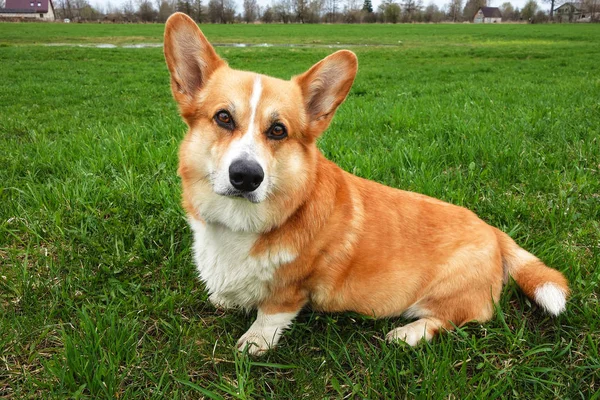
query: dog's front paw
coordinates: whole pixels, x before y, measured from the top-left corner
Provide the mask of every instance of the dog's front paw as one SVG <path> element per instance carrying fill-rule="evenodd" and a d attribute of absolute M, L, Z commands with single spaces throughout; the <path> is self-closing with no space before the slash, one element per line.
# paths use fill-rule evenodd
<path fill-rule="evenodd" d="M 239 340 L 236 347 L 241 351 L 247 350 L 250 355 L 261 355 L 270 349 L 274 348 L 278 343 L 282 333 L 286 329 L 298 312 L 281 313 L 267 314 L 259 309 L 257 314 L 257 318 L 249 329 Z"/>
<path fill-rule="evenodd" d="M 250 330 L 239 339 L 237 343 L 237 347 L 239 351 L 243 351 L 247 349 L 248 354 L 258 356 L 263 354 L 267 351 L 275 346 L 275 343 L 266 339 L 262 333 Z"/>

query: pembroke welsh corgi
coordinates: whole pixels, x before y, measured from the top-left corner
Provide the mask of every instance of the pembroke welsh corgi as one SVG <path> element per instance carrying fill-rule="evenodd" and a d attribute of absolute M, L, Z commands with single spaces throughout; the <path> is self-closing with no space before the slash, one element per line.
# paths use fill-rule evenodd
<path fill-rule="evenodd" d="M 417 320 L 391 331 L 386 338 L 391 341 L 400 340 L 414 346 L 422 339 L 429 340 L 441 329 L 449 330 L 473 320 L 482 322 L 490 319 L 507 278 L 511 275 L 526 295 L 554 316 L 564 311 L 569 288 L 564 276 L 518 246 L 508 235 L 485 223 L 469 210 L 422 195 L 392 188 L 349 174 L 325 158 L 319 151 L 315 141 L 328 127 L 338 106 L 345 100 L 357 72 L 357 58 L 351 51 L 341 50 L 323 59 L 306 72 L 287 81 L 255 73 L 233 70 L 220 58 L 195 23 L 183 13 L 175 13 L 165 23 L 164 52 L 171 77 L 171 90 L 189 130 L 180 147 L 178 172 L 183 184 L 183 204 L 194 236 L 193 253 L 199 274 L 209 292 L 209 298 L 216 306 L 258 309 L 256 320 L 237 343 L 238 348 L 257 355 L 277 345 L 281 335 L 304 306 L 327 312 L 352 311 L 375 317 L 403 316 Z"/>

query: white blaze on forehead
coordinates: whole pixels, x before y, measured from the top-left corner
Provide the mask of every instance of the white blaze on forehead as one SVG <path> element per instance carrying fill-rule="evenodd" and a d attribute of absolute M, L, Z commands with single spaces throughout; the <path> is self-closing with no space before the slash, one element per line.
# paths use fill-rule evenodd
<path fill-rule="evenodd" d="M 251 115 L 249 124 L 249 128 L 247 134 L 249 133 L 251 134 L 254 129 L 254 125 L 257 107 L 262 93 L 262 85 L 260 76 L 256 76 L 253 86 L 252 94 L 250 100 Z"/>
<path fill-rule="evenodd" d="M 240 157 L 254 159 L 261 164 L 261 167 L 265 168 L 265 166 L 257 152 L 254 134 L 256 130 L 256 115 L 262 92 L 262 84 L 260 76 L 256 76 L 254 82 L 249 104 L 250 106 L 250 117 L 247 130 L 237 143 L 233 144 L 232 149 L 232 161 Z"/>

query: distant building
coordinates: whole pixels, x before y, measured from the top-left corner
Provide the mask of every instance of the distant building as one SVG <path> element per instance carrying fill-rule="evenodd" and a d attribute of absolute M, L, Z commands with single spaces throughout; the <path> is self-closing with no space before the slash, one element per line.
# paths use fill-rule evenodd
<path fill-rule="evenodd" d="M 596 7 L 598 9 L 591 10 L 585 3 L 577 2 L 567 2 L 558 7 L 554 11 L 554 17 L 557 22 L 588 22 L 600 20 L 600 5 Z"/>
<path fill-rule="evenodd" d="M 496 7 L 481 7 L 474 16 L 473 21 L 475 23 L 502 23 L 502 15 L 500 10 Z"/>
<path fill-rule="evenodd" d="M 5 8 L 0 9 L 0 19 L 27 19 L 49 21 L 54 21 L 55 17 L 54 6 L 51 0 L 6 0 Z"/>

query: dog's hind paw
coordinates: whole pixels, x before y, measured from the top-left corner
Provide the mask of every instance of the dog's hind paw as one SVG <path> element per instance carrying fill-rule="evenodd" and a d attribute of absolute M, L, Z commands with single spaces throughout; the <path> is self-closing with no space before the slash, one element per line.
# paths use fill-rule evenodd
<path fill-rule="evenodd" d="M 431 340 L 438 331 L 441 325 L 441 321 L 431 318 L 423 318 L 406 325 L 392 330 L 386 336 L 387 341 L 390 342 L 403 341 L 409 345 L 415 347 L 423 338 L 427 341 Z"/>

